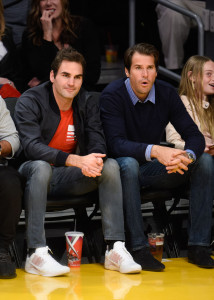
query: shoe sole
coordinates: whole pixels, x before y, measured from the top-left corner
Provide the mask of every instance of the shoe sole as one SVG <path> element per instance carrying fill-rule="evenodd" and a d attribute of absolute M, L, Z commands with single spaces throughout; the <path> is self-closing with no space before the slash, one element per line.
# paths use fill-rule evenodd
<path fill-rule="evenodd" d="M 2 275 L 1 274 L 0 279 L 12 279 L 17 277 L 17 274 L 12 274 L 14 275 L 4 275 L 6 276 Z"/>
<path fill-rule="evenodd" d="M 146 268 L 142 268 L 143 271 L 147 271 L 158 272 L 164 271 L 165 268 L 161 269 L 152 269 Z"/>
<path fill-rule="evenodd" d="M 61 273 L 51 274 L 43 274 L 35 268 L 34 267 L 30 269 L 25 269 L 25 273 L 26 272 L 30 274 L 42 276 L 47 277 L 55 277 L 63 275 L 69 273 L 70 271 L 62 273 L 61 271 Z"/>
<path fill-rule="evenodd" d="M 135 270 L 123 271 L 118 269 L 117 267 L 113 266 L 108 266 L 110 267 L 105 266 L 104 265 L 105 269 L 113 271 L 117 271 L 123 274 L 134 274 L 142 272 L 141 271 L 141 269 L 139 270 L 133 269 Z"/>
<path fill-rule="evenodd" d="M 194 262 L 190 260 L 188 260 L 188 262 L 197 266 L 201 268 L 212 269 L 214 268 L 214 266 L 204 266 L 197 264 Z"/>

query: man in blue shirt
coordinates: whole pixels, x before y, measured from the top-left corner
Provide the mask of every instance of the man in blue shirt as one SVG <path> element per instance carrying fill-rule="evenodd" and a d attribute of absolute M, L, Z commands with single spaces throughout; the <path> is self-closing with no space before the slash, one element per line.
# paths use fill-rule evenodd
<path fill-rule="evenodd" d="M 130 48 L 126 52 L 124 57 L 126 78 L 112 82 L 103 91 L 101 97 L 101 116 L 108 147 L 109 155 L 117 159 L 120 167 L 123 190 L 124 212 L 128 238 L 130 242 L 131 252 L 135 261 L 141 265 L 142 269 L 158 271 L 164 269 L 164 265 L 153 258 L 149 251 L 147 239 L 144 234 L 144 229 L 141 211 L 141 202 L 140 191 L 141 187 L 164 188 L 174 188 L 180 186 L 190 180 L 190 222 L 188 246 L 188 261 L 204 268 L 214 268 L 214 262 L 210 256 L 208 246 L 210 245 L 211 233 L 213 196 L 212 179 L 213 171 L 211 162 L 209 170 L 204 167 L 204 162 L 213 158 L 204 152 L 205 145 L 204 138 L 187 112 L 180 98 L 173 87 L 162 81 L 156 80 L 159 54 L 153 45 L 140 43 Z M 170 148 L 160 146 L 160 142 L 168 122 L 172 123 L 185 141 L 185 150 Z"/>

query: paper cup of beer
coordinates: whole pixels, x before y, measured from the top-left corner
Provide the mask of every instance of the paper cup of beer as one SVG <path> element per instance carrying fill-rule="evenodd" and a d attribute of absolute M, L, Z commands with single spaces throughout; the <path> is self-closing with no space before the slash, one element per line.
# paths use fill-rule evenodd
<path fill-rule="evenodd" d="M 81 262 L 82 250 L 83 239 L 84 233 L 80 232 L 72 231 L 65 233 L 66 241 L 66 246 L 68 261 L 68 266 L 71 267 L 80 267 Z"/>
<path fill-rule="evenodd" d="M 149 233 L 148 236 L 148 240 L 150 248 L 150 251 L 153 256 L 159 261 L 161 262 L 163 253 L 164 235 L 163 233 Z"/>

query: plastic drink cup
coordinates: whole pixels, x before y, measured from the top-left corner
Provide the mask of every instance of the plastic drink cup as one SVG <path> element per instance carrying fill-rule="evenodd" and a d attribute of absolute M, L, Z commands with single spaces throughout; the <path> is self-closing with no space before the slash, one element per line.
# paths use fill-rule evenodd
<path fill-rule="evenodd" d="M 116 62 L 117 60 L 118 52 L 117 47 L 118 49 L 117 45 L 106 45 L 105 47 L 105 51 L 106 61 L 110 63 Z"/>
<path fill-rule="evenodd" d="M 163 253 L 164 235 L 163 233 L 149 233 L 148 236 L 148 240 L 150 247 L 150 251 L 153 256 L 159 261 L 161 262 Z"/>
<path fill-rule="evenodd" d="M 81 262 L 82 250 L 83 239 L 84 233 L 80 232 L 72 231 L 65 233 L 66 241 L 66 246 L 68 261 L 68 266 L 71 267 L 80 267 Z"/>

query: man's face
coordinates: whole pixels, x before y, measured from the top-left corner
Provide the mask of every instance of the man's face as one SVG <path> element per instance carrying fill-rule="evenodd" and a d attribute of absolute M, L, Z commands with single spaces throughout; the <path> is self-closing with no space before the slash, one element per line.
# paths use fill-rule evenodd
<path fill-rule="evenodd" d="M 56 99 L 58 98 L 62 100 L 73 100 L 74 98 L 78 93 L 82 85 L 83 77 L 83 69 L 81 64 L 76 62 L 64 61 L 63 60 L 54 79 L 54 75 L 53 71 L 51 71 L 50 76 L 50 80 L 53 84 L 53 87 L 54 95 Z"/>
<path fill-rule="evenodd" d="M 155 57 L 142 54 L 141 54 L 137 52 L 133 54 L 131 66 L 129 72 L 126 68 L 125 71 L 127 75 L 130 79 L 130 83 L 133 90 L 137 97 L 141 100 L 145 100 L 149 93 L 156 78 L 157 74 L 157 73 L 155 65 L 154 58 Z"/>

